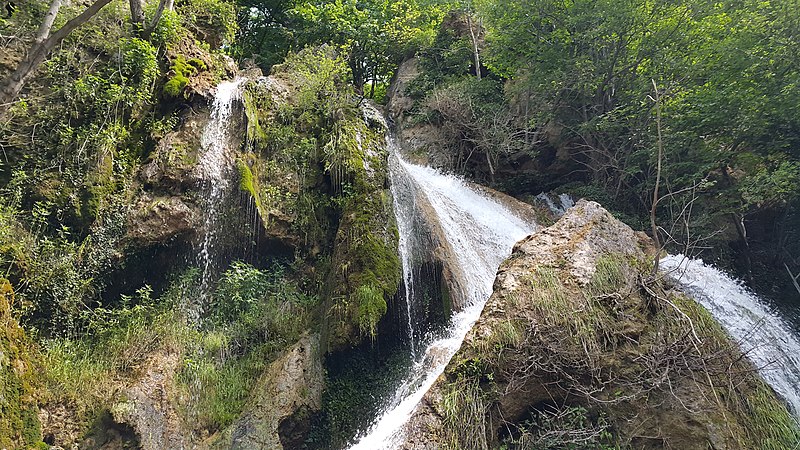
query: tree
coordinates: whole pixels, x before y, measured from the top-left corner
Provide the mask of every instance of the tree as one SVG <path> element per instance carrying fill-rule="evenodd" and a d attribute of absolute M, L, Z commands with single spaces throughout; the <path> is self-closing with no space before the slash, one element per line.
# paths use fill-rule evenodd
<path fill-rule="evenodd" d="M 233 54 L 242 59 L 251 58 L 266 72 L 274 65 L 281 63 L 290 49 L 295 45 L 296 37 L 293 30 L 304 27 L 302 20 L 291 13 L 297 4 L 297 0 L 238 0 L 237 20 L 238 24 L 237 38 L 233 48 Z"/>
<path fill-rule="evenodd" d="M 144 35 L 149 36 L 156 28 L 165 10 L 173 11 L 174 7 L 174 0 L 160 0 L 156 11 L 152 19 L 150 24 L 144 29 Z M 142 16 L 142 23 L 144 23 L 144 16 Z M 131 0 L 133 3 L 139 0 Z"/>
<path fill-rule="evenodd" d="M 98 0 L 93 3 L 77 16 L 71 19 L 55 32 L 51 33 L 51 29 L 62 4 L 62 0 L 53 0 L 37 32 L 33 45 L 26 56 L 17 67 L 0 85 L 0 115 L 4 114 L 20 93 L 26 82 L 52 51 L 74 30 L 89 20 L 112 0 Z"/>
<path fill-rule="evenodd" d="M 414 54 L 416 50 L 433 38 L 435 25 L 443 13 L 439 6 L 422 4 L 416 0 L 370 0 L 366 1 L 344 0 L 329 2 L 315 0 L 298 3 L 290 12 L 298 24 L 308 24 L 298 31 L 298 46 L 329 43 L 340 47 L 348 57 L 348 62 L 352 71 L 354 84 L 361 91 L 367 83 L 371 83 L 373 88 L 379 82 L 387 82 L 397 65 L 405 58 Z"/>
<path fill-rule="evenodd" d="M 145 23 L 144 0 L 129 0 L 131 19 L 132 25 L 133 23 L 134 30 L 139 32 L 144 31 Z"/>
<path fill-rule="evenodd" d="M 36 33 L 34 41 L 29 51 L 16 68 L 0 85 L 0 117 L 4 116 L 10 106 L 16 100 L 27 81 L 55 48 L 73 31 L 88 21 L 113 0 L 97 0 L 81 13 L 70 20 L 55 32 L 51 32 L 55 20 L 63 4 L 63 0 L 53 0 Z M 148 36 L 156 27 L 165 10 L 173 10 L 174 0 L 160 0 L 157 10 L 150 24 L 145 26 L 145 16 L 143 6 L 143 0 L 130 0 L 131 20 L 135 30 Z"/>

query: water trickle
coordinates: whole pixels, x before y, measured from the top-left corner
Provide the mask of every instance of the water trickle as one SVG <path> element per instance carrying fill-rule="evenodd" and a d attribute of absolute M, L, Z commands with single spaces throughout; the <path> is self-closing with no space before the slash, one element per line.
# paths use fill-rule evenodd
<path fill-rule="evenodd" d="M 214 268 L 214 251 L 218 239 L 219 217 L 221 203 L 229 186 L 228 178 L 232 167 L 232 162 L 227 150 L 230 140 L 229 132 L 231 119 L 234 112 L 233 106 L 235 101 L 240 98 L 241 92 L 240 87 L 247 79 L 240 77 L 230 81 L 223 81 L 218 86 L 212 106 L 210 119 L 203 131 L 201 138 L 201 153 L 197 168 L 203 181 L 204 207 L 204 235 L 198 255 L 198 261 L 201 271 L 201 296 L 206 297 L 210 289 Z"/>
<path fill-rule="evenodd" d="M 406 296 L 410 326 L 413 322 L 413 301 L 415 240 L 414 221 L 419 219 L 415 201 L 422 196 L 430 205 L 452 250 L 453 262 L 459 269 L 454 275 L 465 307 L 453 316 L 446 330 L 436 339 L 428 343 L 424 351 L 417 358 L 409 374 L 397 390 L 393 399 L 369 430 L 351 449 L 356 450 L 370 450 L 394 448 L 403 442 L 402 429 L 416 406 L 444 369 L 479 316 L 487 299 L 491 295 L 493 282 L 500 263 L 509 256 L 514 244 L 534 231 L 537 225 L 527 222 L 498 202 L 471 187 L 461 179 L 441 173 L 431 168 L 404 162 L 394 151 L 390 157 L 390 174 L 400 237 L 400 252 L 407 289 Z"/>
<path fill-rule="evenodd" d="M 575 205 L 574 199 L 568 194 L 563 193 L 558 196 L 558 198 L 560 205 L 556 204 L 553 199 L 548 193 L 542 192 L 536 196 L 536 199 L 544 203 L 556 217 L 560 217 L 565 214 L 568 209 Z"/>
<path fill-rule="evenodd" d="M 415 238 L 414 220 L 416 209 L 416 192 L 412 181 L 408 174 L 393 167 L 400 163 L 394 155 L 390 160 L 390 167 L 396 170 L 391 170 L 392 174 L 391 192 L 393 199 L 393 206 L 398 228 L 399 239 L 398 251 L 401 261 L 408 331 L 410 339 L 410 345 L 412 358 L 416 359 L 413 301 L 414 293 L 413 254 L 419 245 Z M 395 145 L 393 141 L 389 141 L 390 148 Z"/>
<path fill-rule="evenodd" d="M 706 264 L 701 260 L 689 259 L 682 255 L 669 255 L 660 261 L 661 268 L 677 281 L 683 289 L 709 311 L 712 315 L 728 332 L 755 366 L 768 384 L 788 403 L 795 415 L 800 416 L 800 341 L 789 325 L 762 300 L 745 288 L 740 282 L 729 277 L 716 268 Z"/>

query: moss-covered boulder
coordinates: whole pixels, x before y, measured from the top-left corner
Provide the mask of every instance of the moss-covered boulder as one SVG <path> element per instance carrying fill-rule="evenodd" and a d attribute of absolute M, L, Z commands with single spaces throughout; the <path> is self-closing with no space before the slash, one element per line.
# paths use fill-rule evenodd
<path fill-rule="evenodd" d="M 353 94 L 346 62 L 329 47 L 307 49 L 288 57 L 286 63 L 274 68 L 270 77 L 255 78 L 245 87 L 244 100 L 248 142 L 237 163 L 240 191 L 256 211 L 266 238 L 294 250 L 295 254 L 308 263 L 309 275 L 321 280 L 324 302 L 320 312 L 323 348 L 327 351 L 354 345 L 375 335 L 378 322 L 387 311 L 387 302 L 398 289 L 401 269 L 397 249 L 398 238 L 388 184 L 386 126 L 373 108 L 363 105 Z"/>
<path fill-rule="evenodd" d="M 37 389 L 40 383 L 38 375 L 42 372 L 37 366 L 37 361 L 33 352 L 33 345 L 13 316 L 11 307 L 14 303 L 14 292 L 10 283 L 5 278 L 0 278 L 0 448 L 33 448 L 42 441 L 41 426 L 40 427 Z"/>
<path fill-rule="evenodd" d="M 692 449 L 791 448 L 800 438 L 794 419 L 707 311 L 659 278 L 649 276 L 648 239 L 621 223 L 596 203 L 581 201 L 553 226 L 540 231 L 517 244 L 511 257 L 500 267 L 494 291 L 478 321 L 440 379 L 427 394 L 408 425 L 405 449 L 556 448 L 671 448 Z"/>

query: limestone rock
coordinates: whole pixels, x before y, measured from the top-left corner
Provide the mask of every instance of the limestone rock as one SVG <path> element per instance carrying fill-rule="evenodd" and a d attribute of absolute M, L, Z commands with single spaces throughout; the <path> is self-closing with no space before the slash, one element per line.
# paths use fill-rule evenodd
<path fill-rule="evenodd" d="M 303 409 L 315 411 L 321 409 L 324 378 L 319 334 L 304 337 L 282 357 L 273 362 L 258 382 L 251 395 L 251 402 L 240 417 L 211 448 L 218 449 L 247 450 L 277 450 L 285 448 L 278 433 L 282 422 Z"/>
<path fill-rule="evenodd" d="M 595 433 L 589 446 L 616 445 L 640 449 L 734 449 L 759 447 L 764 438 L 776 445 L 787 445 L 799 435 L 776 424 L 775 417 L 789 418 L 787 411 L 741 355 L 740 351 L 703 308 L 656 278 L 648 278 L 652 254 L 649 243 L 594 202 L 581 201 L 552 226 L 539 231 L 519 242 L 508 260 L 499 269 L 492 294 L 479 319 L 441 377 L 427 393 L 406 426 L 403 449 L 426 450 L 445 448 L 494 448 L 504 444 L 517 449 L 512 440 L 525 435 L 527 448 L 542 447 L 542 431 L 549 423 L 561 440 L 554 448 L 569 448 L 570 432 Z M 568 414 L 578 414 L 578 421 L 558 421 Z M 700 340 L 691 338 L 693 326 Z"/>
<path fill-rule="evenodd" d="M 147 195 L 143 195 L 137 204 L 134 215 L 130 219 L 128 227 L 128 238 L 144 246 L 165 243 L 181 235 L 189 235 L 196 232 L 200 215 L 196 205 L 188 203 L 179 197 L 162 197 L 152 198 Z"/>
<path fill-rule="evenodd" d="M 175 383 L 174 379 L 182 362 L 181 356 L 178 352 L 161 351 L 150 356 L 143 365 L 143 375 L 122 390 L 119 396 L 122 400 L 112 407 L 111 412 L 116 422 L 130 425 L 136 432 L 141 450 L 158 450 L 167 448 L 178 450 L 193 448 L 190 444 L 190 433 L 184 429 L 182 419 L 174 407 L 173 394 Z"/>

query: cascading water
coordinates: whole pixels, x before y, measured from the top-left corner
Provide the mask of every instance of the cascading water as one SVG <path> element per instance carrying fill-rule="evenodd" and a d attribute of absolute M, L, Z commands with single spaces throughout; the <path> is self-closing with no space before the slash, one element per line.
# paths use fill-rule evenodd
<path fill-rule="evenodd" d="M 413 307 L 414 289 L 413 262 L 412 255 L 416 246 L 414 230 L 414 212 L 416 208 L 416 192 L 413 188 L 412 180 L 404 173 L 392 169 L 392 178 L 391 189 L 394 211 L 397 222 L 399 238 L 398 251 L 401 260 L 404 290 L 404 298 L 406 307 L 408 331 L 410 339 L 411 358 L 416 359 L 414 320 Z M 393 157 L 390 161 L 391 166 L 398 164 L 397 160 Z M 390 146 L 394 145 L 393 141 L 389 141 Z"/>
<path fill-rule="evenodd" d="M 560 217 L 565 214 L 568 209 L 575 205 L 574 199 L 568 194 L 563 193 L 558 196 L 558 199 L 561 205 L 557 205 L 549 194 L 542 192 L 535 197 L 545 204 L 556 217 Z"/>
<path fill-rule="evenodd" d="M 231 81 L 223 81 L 218 85 L 212 107 L 210 120 L 204 129 L 201 138 L 201 147 L 202 151 L 197 168 L 204 183 L 203 189 L 204 199 L 204 235 L 198 255 L 198 261 L 201 271 L 201 295 L 206 296 L 209 290 L 214 269 L 214 248 L 217 242 L 217 236 L 220 206 L 228 187 L 228 177 L 232 165 L 226 149 L 230 141 L 230 122 L 234 111 L 233 104 L 241 95 L 240 87 L 247 79 L 238 77 Z"/>
<path fill-rule="evenodd" d="M 451 358 L 459 348 L 467 333 L 478 318 L 486 301 L 492 293 L 492 287 L 499 264 L 509 256 L 515 243 L 533 232 L 538 226 L 519 217 L 497 201 L 476 190 L 459 178 L 443 174 L 431 168 L 411 164 L 402 160 L 395 151 L 390 158 L 390 174 L 400 237 L 400 250 L 406 287 L 406 302 L 411 304 L 413 299 L 414 273 L 412 269 L 415 241 L 414 224 L 416 211 L 415 202 L 418 196 L 423 196 L 434 212 L 452 252 L 459 273 L 455 274 L 463 299 L 464 308 L 452 317 L 448 327 L 442 335 L 428 344 L 423 354 L 419 355 L 408 376 L 397 390 L 393 399 L 367 433 L 350 449 L 357 450 L 372 450 L 393 448 L 403 442 L 402 428 L 423 396 L 443 371 Z M 409 305 L 409 326 L 411 326 L 412 305 Z"/>
<path fill-rule="evenodd" d="M 660 261 L 661 268 L 677 281 L 684 291 L 705 307 L 738 343 L 741 349 L 751 360 L 767 383 L 787 402 L 796 416 L 800 416 L 800 340 L 787 323 L 777 315 L 760 299 L 749 291 L 739 282 L 727 276 L 718 269 L 706 264 L 701 260 L 689 259 L 682 255 L 669 255 Z"/>

